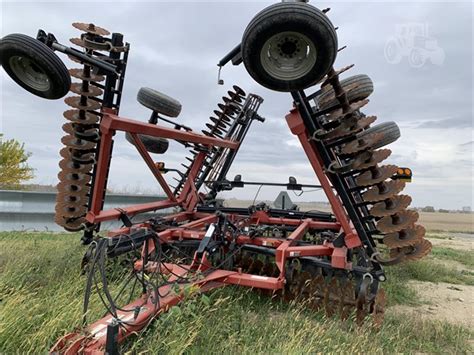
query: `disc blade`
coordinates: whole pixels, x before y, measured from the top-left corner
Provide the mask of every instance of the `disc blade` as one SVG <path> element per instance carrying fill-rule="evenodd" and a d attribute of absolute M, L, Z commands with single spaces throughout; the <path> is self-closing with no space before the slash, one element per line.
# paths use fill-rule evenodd
<path fill-rule="evenodd" d="M 386 303 L 386 294 L 384 289 L 379 289 L 374 300 L 374 302 L 372 316 L 375 328 L 380 329 L 383 323 L 385 311 Z"/>
<path fill-rule="evenodd" d="M 98 75 L 91 72 L 88 74 L 84 72 L 84 69 L 80 68 L 73 68 L 75 69 L 70 69 L 68 70 L 71 76 L 78 79 L 85 81 L 87 81 L 100 82 L 105 80 L 105 77 L 102 75 Z"/>
<path fill-rule="evenodd" d="M 66 146 L 73 149 L 80 150 L 90 150 L 95 148 L 96 144 L 93 142 L 91 142 L 79 139 L 70 134 L 62 137 L 61 142 Z"/>
<path fill-rule="evenodd" d="M 104 93 L 103 92 L 100 88 L 94 86 L 88 85 L 87 90 L 84 90 L 83 85 L 83 83 L 72 83 L 70 89 L 70 91 L 76 94 L 83 96 L 90 97 L 95 97 L 100 96 Z"/>
<path fill-rule="evenodd" d="M 363 200 L 367 202 L 378 202 L 394 196 L 404 189 L 405 185 L 405 182 L 398 180 L 393 180 L 389 181 L 386 181 L 372 187 L 362 194 Z"/>
<path fill-rule="evenodd" d="M 379 183 L 386 180 L 392 176 L 398 171 L 398 167 L 394 165 L 386 165 L 384 166 L 380 166 L 374 167 L 369 170 L 362 173 L 355 178 L 356 185 L 360 187 L 371 186 Z"/>
<path fill-rule="evenodd" d="M 396 256 L 400 253 L 404 255 L 406 260 L 414 261 L 422 258 L 429 254 L 432 248 L 432 244 L 426 239 L 422 238 L 419 242 L 414 245 L 409 246 L 401 248 L 393 249 L 390 252 L 391 256 Z"/>
<path fill-rule="evenodd" d="M 424 227 L 420 225 L 415 225 L 403 229 L 397 232 L 387 234 L 383 239 L 383 243 L 390 249 L 399 248 L 410 246 L 418 244 L 425 235 L 426 231 Z"/>
<path fill-rule="evenodd" d="M 366 136 L 365 135 L 362 139 L 358 138 L 344 145 L 340 150 L 341 154 L 345 155 L 349 155 L 357 153 L 361 151 L 370 150 L 374 147 L 376 143 L 377 143 L 383 139 L 383 133 L 373 133 Z"/>
<path fill-rule="evenodd" d="M 65 98 L 64 102 L 68 105 L 74 108 L 81 110 L 89 110 L 91 111 L 100 109 L 101 105 L 100 103 L 92 100 L 87 100 L 85 104 L 81 104 L 81 97 L 79 96 L 73 96 Z"/>
<path fill-rule="evenodd" d="M 369 215 L 376 217 L 383 217 L 391 215 L 401 211 L 405 209 L 411 204 L 412 198 L 408 195 L 398 195 L 391 197 L 384 201 L 376 203 L 369 211 Z"/>
<path fill-rule="evenodd" d="M 76 184 L 68 181 L 58 182 L 57 188 L 58 192 L 63 192 L 61 191 L 68 192 L 82 192 L 87 193 L 90 191 L 90 187 L 87 185 L 82 185 Z"/>
<path fill-rule="evenodd" d="M 79 110 L 75 109 L 77 110 L 68 110 L 63 113 L 63 116 L 67 119 L 72 122 L 86 125 L 90 125 L 97 124 L 99 121 L 99 116 L 83 111 Z"/>
<path fill-rule="evenodd" d="M 355 170 L 363 170 L 375 166 L 380 163 L 391 155 L 391 149 L 382 149 L 371 152 L 367 157 L 363 152 L 358 156 L 362 157 L 359 160 L 357 156 L 352 168 Z"/>
<path fill-rule="evenodd" d="M 384 217 L 377 222 L 377 228 L 380 232 L 385 233 L 389 233 L 401 231 L 403 229 L 413 225 L 417 221 L 419 217 L 418 213 L 415 211 L 408 210 L 404 210 L 393 215 Z"/>
<path fill-rule="evenodd" d="M 62 182 L 67 182 L 72 183 L 76 185 L 84 185 L 90 182 L 91 178 L 90 174 L 78 173 L 74 171 L 75 170 L 69 171 L 66 169 L 58 173 L 58 179 Z"/>
<path fill-rule="evenodd" d="M 107 36 L 111 33 L 107 30 L 98 26 L 96 26 L 93 24 L 82 23 L 78 22 L 73 22 L 72 26 L 77 29 L 84 32 L 101 36 Z"/>
<path fill-rule="evenodd" d="M 56 203 L 56 209 L 55 207 L 56 214 L 63 217 L 64 218 L 75 218 L 82 217 L 86 214 L 87 210 L 86 206 L 80 203 L 64 202 L 58 202 L 60 203 Z"/>
<path fill-rule="evenodd" d="M 66 169 L 80 173 L 87 173 L 91 171 L 93 167 L 93 164 L 80 164 L 72 161 L 72 160 L 64 158 L 60 161 L 59 166 L 62 170 L 66 170 Z"/>

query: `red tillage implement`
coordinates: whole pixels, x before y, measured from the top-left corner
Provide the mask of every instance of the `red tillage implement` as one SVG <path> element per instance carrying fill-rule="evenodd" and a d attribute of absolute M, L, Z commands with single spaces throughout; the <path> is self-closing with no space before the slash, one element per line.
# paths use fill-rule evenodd
<path fill-rule="evenodd" d="M 155 318 L 193 292 L 206 292 L 229 284 L 262 289 L 287 300 L 305 301 L 308 307 L 347 319 L 355 310 L 355 319 L 360 325 L 370 313 L 379 327 L 384 313 L 385 295 L 379 284 L 385 280 L 384 266 L 421 258 L 430 252 L 431 245 L 424 237 L 424 228 L 416 224 L 418 213 L 407 209 L 412 199 L 400 193 L 411 176 L 411 170 L 390 165 L 380 165 L 392 152 L 385 147 L 401 135 L 393 121 L 371 126 L 376 119 L 361 112 L 373 90 L 372 80 L 364 74 L 340 80 L 339 76 L 353 66 L 336 71 L 333 67 L 338 48 L 336 32 L 326 13 L 304 2 L 284 2 L 268 7 L 255 16 L 245 31 L 240 44 L 219 62 L 219 68 L 231 61 L 235 66 L 243 62 L 250 75 L 260 84 L 270 89 L 290 93 L 294 104 L 286 118 L 289 129 L 299 140 L 320 185 L 302 185 L 292 176 L 287 184 L 242 181 L 240 174 L 228 181 L 227 175 L 253 121 L 265 122 L 258 112 L 263 99 L 235 86 L 224 96 L 201 134 L 171 119 L 179 115 L 182 105 L 176 100 L 150 88 L 141 88 L 136 99 L 153 111 L 148 123 L 121 117 L 119 112 L 129 48 L 120 35 L 90 24 L 76 23 L 72 25 L 85 33 L 71 41 L 78 49 L 60 44 L 53 35 L 40 30 L 36 39 L 18 34 L 4 36 L 0 44 L 3 68 L 18 84 L 36 95 L 50 99 L 62 98 L 69 90 L 78 95 L 64 99 L 73 108 L 65 112 L 59 179 L 55 221 L 69 231 L 84 231 L 82 241 L 89 246 L 82 262 L 87 277 L 84 302 L 84 328 L 61 338 L 50 351 L 60 353 L 118 353 L 118 343 L 144 328 Z M 103 209 L 115 135 L 124 131 L 128 142 L 134 145 L 166 196 L 155 202 L 107 210 Z M 243 208 L 223 207 L 216 199 L 219 192 L 245 186 L 267 184 L 298 191 L 308 187 L 320 187 L 327 196 L 332 213 L 272 208 L 262 202 Z M 189 150 L 190 155 L 178 169 L 175 162 L 158 162 L 149 154 L 165 154 L 172 139 Z M 85 317 L 94 313 L 89 306 L 93 302 L 103 303 L 107 315 L 88 325 Z M 53 51 L 63 52 L 84 67 L 68 70 Z M 105 233 L 99 231 L 101 222 L 121 220 L 124 227 Z M 175 175 L 176 186 L 171 186 L 165 176 Z M 137 215 L 142 215 L 141 222 L 133 222 Z M 71 76 L 80 81 L 71 85 Z"/>

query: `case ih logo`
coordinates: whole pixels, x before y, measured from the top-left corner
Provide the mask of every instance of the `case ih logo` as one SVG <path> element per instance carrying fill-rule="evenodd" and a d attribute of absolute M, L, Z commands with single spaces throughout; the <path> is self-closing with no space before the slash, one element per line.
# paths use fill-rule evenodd
<path fill-rule="evenodd" d="M 439 66 L 444 63 L 445 56 L 445 52 L 438 44 L 437 40 L 429 35 L 428 23 L 411 23 L 409 24 L 400 24 L 396 26 L 396 34 L 388 39 L 385 45 L 384 52 L 387 62 L 391 64 L 399 64 L 405 56 L 407 58 L 409 65 L 415 68 L 421 68 L 429 61 L 431 64 Z"/>

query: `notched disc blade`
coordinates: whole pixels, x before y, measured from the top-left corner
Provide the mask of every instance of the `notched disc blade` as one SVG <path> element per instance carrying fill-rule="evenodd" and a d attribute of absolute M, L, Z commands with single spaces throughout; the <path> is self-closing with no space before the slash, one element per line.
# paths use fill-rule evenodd
<path fill-rule="evenodd" d="M 62 170 L 75 171 L 79 173 L 88 173 L 92 170 L 93 166 L 93 164 L 81 164 L 74 162 L 68 158 L 65 158 L 60 161 L 59 166 Z"/>
<path fill-rule="evenodd" d="M 63 216 L 65 218 L 75 218 L 82 217 L 86 214 L 87 210 L 86 206 L 80 203 L 62 202 L 58 202 L 55 209 L 57 215 Z"/>
<path fill-rule="evenodd" d="M 57 188 L 58 192 L 71 192 L 76 193 L 80 192 L 87 193 L 90 191 L 90 187 L 87 185 L 83 185 L 77 184 L 73 182 L 67 181 L 62 181 L 58 183 Z"/>
<path fill-rule="evenodd" d="M 100 88 L 94 86 L 88 85 L 87 91 L 84 91 L 82 85 L 83 87 L 82 83 L 72 83 L 70 89 L 70 91 L 76 94 L 83 96 L 90 97 L 95 97 L 100 96 L 104 93 L 103 92 Z"/>
<path fill-rule="evenodd" d="M 386 297 L 385 290 L 383 289 L 379 289 L 375 298 L 373 308 L 373 312 L 372 314 L 374 325 L 376 329 L 380 329 L 383 323 L 385 311 L 386 303 Z"/>
<path fill-rule="evenodd" d="M 106 36 L 111 35 L 109 31 L 93 24 L 75 22 L 71 25 L 75 28 L 81 31 L 101 36 Z"/>
<path fill-rule="evenodd" d="M 84 185 L 90 182 L 91 178 L 92 177 L 88 174 L 74 172 L 76 171 L 72 169 L 70 170 L 66 169 L 58 173 L 58 179 L 62 182 L 69 182 L 73 184 L 80 185 Z"/>
<path fill-rule="evenodd" d="M 418 260 L 424 257 L 430 253 L 432 248 L 432 244 L 426 239 L 422 238 L 418 243 L 414 245 L 401 248 L 393 249 L 390 252 L 391 255 L 397 255 L 400 253 L 404 254 L 406 260 L 412 260 L 410 261 Z"/>
<path fill-rule="evenodd" d="M 77 109 L 82 110 L 91 110 L 91 111 L 100 109 L 101 105 L 100 103 L 92 100 L 85 100 L 88 101 L 84 104 L 81 103 L 81 97 L 79 96 L 73 96 L 65 98 L 64 102 L 68 105 Z"/>
<path fill-rule="evenodd" d="M 246 94 L 244 90 L 238 86 L 237 85 L 233 85 L 233 89 L 235 93 L 242 97 L 246 96 Z"/>
<path fill-rule="evenodd" d="M 394 175 L 398 171 L 398 167 L 394 165 L 387 165 L 383 166 L 375 167 L 369 170 L 362 173 L 355 178 L 356 185 L 360 187 L 371 186 L 379 183 L 389 178 Z"/>
<path fill-rule="evenodd" d="M 426 232 L 424 227 L 420 225 L 414 225 L 407 228 L 405 228 L 400 231 L 392 233 L 387 234 L 383 239 L 383 243 L 390 249 L 399 248 L 410 246 L 418 244 L 425 235 Z"/>
<path fill-rule="evenodd" d="M 86 205 L 87 205 L 89 198 L 86 190 L 82 190 L 84 191 L 76 192 L 71 192 L 63 191 L 58 193 L 56 199 L 57 203 L 80 203 Z"/>
<path fill-rule="evenodd" d="M 362 152 L 360 156 L 361 158 L 359 160 L 357 156 L 355 161 L 352 169 L 357 170 L 362 170 L 375 166 L 383 161 L 389 157 L 391 153 L 391 149 L 381 149 L 371 152 L 369 153 L 371 153 L 368 157 L 367 159 L 365 155 L 363 154 L 367 152 Z M 363 156 L 364 159 L 362 159 Z"/>
<path fill-rule="evenodd" d="M 60 215 L 56 214 L 54 219 L 55 223 L 62 227 L 66 230 L 72 232 L 76 232 L 84 229 L 87 222 L 85 218 L 84 217 L 72 218 L 66 218 Z"/>
<path fill-rule="evenodd" d="M 390 181 L 386 181 L 372 187 L 367 191 L 362 194 L 363 200 L 367 202 L 378 202 L 389 198 L 397 194 L 405 188 L 405 182 L 398 180 L 392 180 Z"/>
<path fill-rule="evenodd" d="M 84 111 L 78 110 L 68 110 L 63 113 L 64 117 L 68 120 L 72 122 L 86 125 L 90 125 L 97 124 L 99 121 L 99 116 Z"/>
<path fill-rule="evenodd" d="M 340 151 L 344 155 L 348 155 L 357 153 L 361 151 L 370 150 L 374 147 L 376 143 L 383 139 L 383 133 L 373 133 L 369 134 L 361 139 L 356 139 L 344 145 Z"/>
<path fill-rule="evenodd" d="M 69 134 L 70 135 L 63 136 L 61 140 L 62 143 L 66 146 L 73 149 L 80 150 L 90 150 L 95 148 L 96 144 L 93 142 L 91 142 L 79 139 L 74 136 Z"/>
<path fill-rule="evenodd" d="M 346 117 L 359 110 L 366 105 L 369 101 L 368 99 L 364 99 L 350 104 L 350 108 L 346 111 L 345 112 L 340 108 L 333 111 L 327 116 L 327 119 L 331 121 L 339 120 L 343 120 Z"/>
<path fill-rule="evenodd" d="M 417 221 L 419 217 L 418 213 L 415 211 L 408 210 L 404 210 L 393 215 L 384 217 L 377 222 L 377 228 L 380 232 L 385 233 L 389 233 L 401 231 L 403 229 L 413 225 Z"/>
<path fill-rule="evenodd" d="M 401 211 L 405 209 L 411 204 L 412 198 L 408 195 L 396 195 L 384 201 L 376 203 L 370 210 L 369 214 L 375 217 L 383 217 L 391 215 Z"/>
<path fill-rule="evenodd" d="M 105 80 L 105 76 L 95 74 L 91 72 L 87 75 L 86 74 L 82 68 L 80 69 L 76 68 L 74 69 L 70 69 L 68 70 L 71 76 L 78 79 L 85 81 L 87 81 L 100 82 Z"/>

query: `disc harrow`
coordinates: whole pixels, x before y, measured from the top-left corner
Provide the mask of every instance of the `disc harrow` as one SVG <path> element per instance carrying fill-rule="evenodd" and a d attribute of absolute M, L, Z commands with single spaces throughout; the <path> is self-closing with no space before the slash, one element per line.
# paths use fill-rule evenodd
<path fill-rule="evenodd" d="M 58 191 L 55 222 L 70 231 L 77 231 L 85 229 L 88 224 L 85 218 L 89 205 L 91 183 L 100 135 L 98 127 L 101 117 L 101 111 L 104 107 L 104 90 L 105 86 L 99 83 L 106 79 L 106 75 L 99 73 L 88 63 L 76 59 L 75 61 L 83 64 L 82 68 L 68 69 L 70 76 L 80 81 L 71 84 L 70 91 L 79 96 L 70 96 L 65 99 L 65 103 L 73 108 L 64 112 L 63 116 L 69 121 L 61 127 L 66 134 L 61 140 L 65 147 L 60 152 L 62 159 L 59 164 L 61 171 L 58 175 L 59 183 L 57 187 Z M 104 49 L 112 52 L 111 41 L 103 37 L 111 34 L 106 30 L 93 24 L 73 23 L 73 27 L 83 32 L 80 38 L 71 39 L 71 43 L 84 48 L 84 54 L 92 59 L 95 54 L 94 50 L 104 50 L 103 46 L 105 42 L 108 47 Z M 80 204 L 76 199 L 80 193 Z"/>
<path fill-rule="evenodd" d="M 285 301 L 299 303 L 333 317 L 363 325 L 370 315 L 375 330 L 381 327 L 387 298 L 381 285 L 386 279 L 384 267 L 421 259 L 431 251 L 431 243 L 425 238 L 425 228 L 418 224 L 418 213 L 410 208 L 412 198 L 402 192 L 406 184 L 406 169 L 385 162 L 393 152 L 386 147 L 400 137 L 399 127 L 393 121 L 376 124 L 377 116 L 364 114 L 374 87 L 367 74 L 339 79 L 355 66 L 350 65 L 338 70 L 333 67 L 339 49 L 335 28 L 324 11 L 303 2 L 284 2 L 270 6 L 255 16 L 244 32 L 241 42 L 218 63 L 219 70 L 228 63 L 243 64 L 252 78 L 267 89 L 291 93 L 293 107 L 285 118 L 291 133 L 297 137 L 320 185 L 301 184 L 291 175 L 286 183 L 245 181 L 240 174 L 228 180 L 228 174 L 253 121 L 266 121 L 257 113 L 264 99 L 235 85 L 223 97 L 199 133 L 174 120 L 181 112 L 180 101 L 145 86 L 137 94 L 137 101 L 152 111 L 148 122 L 121 117 L 119 112 L 129 47 L 120 33 L 112 33 L 93 24 L 74 23 L 73 27 L 84 33 L 69 41 L 80 49 L 59 44 L 55 36 L 40 30 L 36 39 L 17 34 L 5 36 L 0 45 L 3 67 L 14 80 L 37 96 L 52 99 L 64 97 L 68 91 L 74 94 L 63 101 L 72 108 L 65 111 L 58 178 L 55 222 L 69 231 L 84 231 L 83 243 L 90 244 L 81 264 L 87 279 L 84 300 L 84 328 L 64 336 L 52 348 L 53 353 L 118 353 L 118 344 L 146 327 L 152 320 L 184 299 L 189 290 L 204 292 L 227 285 L 250 287 Z M 114 138 L 119 131 L 134 146 L 164 193 L 165 198 L 148 203 L 104 210 Z M 307 188 L 324 190 L 333 212 L 299 211 L 298 206 L 271 207 L 262 202 L 242 208 L 222 206 L 217 197 L 220 192 L 247 186 L 282 186 L 303 193 Z M 32 51 L 37 54 L 34 71 L 44 71 L 49 85 L 30 85 L 9 68 L 14 61 Z M 189 155 L 170 168 L 149 154 L 166 154 L 171 139 L 185 147 Z M 106 311 L 105 316 L 87 325 L 92 300 L 101 300 Z M 83 67 L 68 70 L 53 51 L 63 53 Z M 102 233 L 100 227 L 105 221 L 120 221 L 123 227 Z M 278 145 L 270 160 L 279 162 Z M 168 173 L 174 174 L 175 186 L 169 184 Z M 307 96 L 305 90 L 317 90 Z"/>

